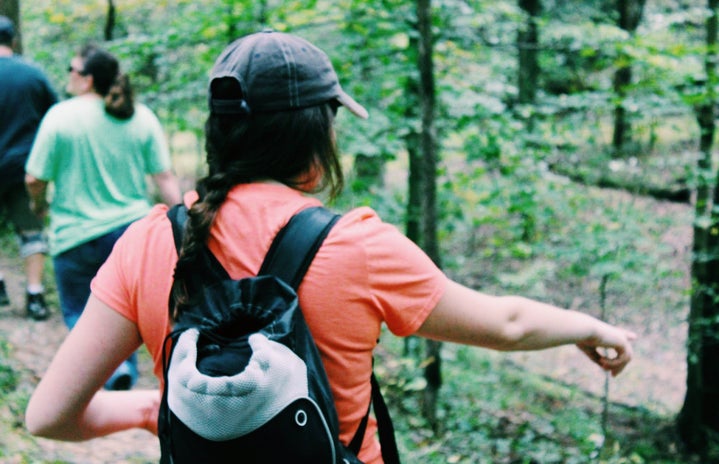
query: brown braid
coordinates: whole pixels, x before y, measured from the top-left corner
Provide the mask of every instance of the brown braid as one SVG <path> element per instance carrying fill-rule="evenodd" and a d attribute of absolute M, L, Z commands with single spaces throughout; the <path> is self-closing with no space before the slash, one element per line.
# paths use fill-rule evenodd
<path fill-rule="evenodd" d="M 188 209 L 188 220 L 183 239 L 181 251 L 174 273 L 174 281 L 172 289 L 172 296 L 177 306 L 173 309 L 172 318 L 174 319 L 191 304 L 186 283 L 197 268 L 196 264 L 201 258 L 201 253 L 208 240 L 211 226 L 217 213 L 233 183 L 228 181 L 228 176 L 224 174 L 218 174 L 199 180 L 198 185 L 198 191 L 204 190 L 208 192 Z"/>

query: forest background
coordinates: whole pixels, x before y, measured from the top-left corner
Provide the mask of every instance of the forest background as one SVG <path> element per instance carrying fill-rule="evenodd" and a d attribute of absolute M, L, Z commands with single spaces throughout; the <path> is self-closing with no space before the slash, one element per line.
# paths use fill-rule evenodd
<path fill-rule="evenodd" d="M 415 340 L 383 339 L 376 369 L 390 401 L 402 451 L 408 462 L 493 463 L 654 463 L 719 462 L 710 429 L 698 445 L 677 435 L 678 417 L 686 410 L 687 384 L 702 352 L 687 354 L 697 293 L 696 230 L 712 230 L 714 159 L 701 111 L 714 106 L 711 30 L 717 2 L 668 0 L 646 1 L 379 1 L 159 1 L 0 0 L 0 13 L 15 10 L 20 20 L 23 55 L 43 68 L 61 94 L 70 58 L 87 41 L 97 42 L 118 56 L 140 99 L 158 114 L 171 141 L 174 165 L 185 191 L 204 173 L 202 129 L 206 115 L 206 84 L 213 60 L 232 38 L 267 27 L 298 34 L 321 46 L 331 57 L 345 89 L 370 110 L 370 119 L 362 122 L 339 112 L 338 135 L 350 182 L 347 190 L 334 206 L 337 210 L 368 204 L 415 239 L 452 278 L 492 293 L 518 293 L 591 314 L 640 332 L 636 360 L 621 377 L 610 381 L 571 347 L 538 353 L 499 354 L 452 345 L 426 346 Z M 24 436 L 21 416 L 33 381 L 13 354 L 21 347 L 0 331 L 0 404 L 8 435 L 0 440 L 0 458 L 12 462 L 84 462 L 66 455 L 52 457 L 44 443 Z M 15 253 L 11 232 L 4 226 L 1 252 L 4 263 Z M 699 318 L 714 339 L 719 319 Z M 153 462 L 153 453 L 126 459 L 130 462 Z M 11 440 L 30 440 L 20 452 Z M 0 316 L 16 325 L 22 315 Z"/>

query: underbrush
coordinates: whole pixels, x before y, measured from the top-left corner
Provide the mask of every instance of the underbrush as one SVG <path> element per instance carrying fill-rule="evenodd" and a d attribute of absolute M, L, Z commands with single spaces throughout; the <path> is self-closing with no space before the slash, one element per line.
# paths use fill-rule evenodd
<path fill-rule="evenodd" d="M 383 348 L 378 357 L 376 372 L 384 388 L 396 428 L 400 451 L 406 462 L 429 464 L 451 463 L 496 464 L 678 464 L 700 463 L 698 459 L 682 455 L 674 429 L 673 418 L 655 413 L 644 408 L 611 403 L 605 412 L 601 397 L 574 386 L 532 373 L 499 354 L 469 347 L 448 344 L 444 346 L 442 370 L 443 382 L 437 411 L 438 425 L 435 430 L 421 415 L 421 370 L 415 358 L 396 355 L 403 350 L 401 341 L 391 336 L 384 336 L 382 342 Z"/>
<path fill-rule="evenodd" d="M 3 338 L 0 333 L 0 392 L 3 392 L 0 396 L 0 462 L 6 462 L 5 458 L 17 458 L 17 456 L 8 456 L 7 447 L 10 440 L 15 440 L 18 433 L 22 433 L 24 425 L 23 420 L 25 407 L 29 396 L 20 385 L 21 377 L 12 359 L 12 348 Z"/>

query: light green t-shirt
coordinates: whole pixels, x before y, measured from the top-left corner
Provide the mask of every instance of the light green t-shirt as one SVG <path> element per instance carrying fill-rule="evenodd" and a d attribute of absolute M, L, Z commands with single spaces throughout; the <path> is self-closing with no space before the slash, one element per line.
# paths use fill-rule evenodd
<path fill-rule="evenodd" d="M 26 166 L 26 172 L 35 177 L 53 184 L 53 195 L 50 205 L 50 249 L 53 256 L 100 236 L 144 216 L 152 208 L 148 196 L 146 176 L 170 170 L 171 162 L 166 137 L 156 116 L 145 105 L 135 104 L 135 114 L 129 119 L 121 120 L 106 114 L 103 100 L 89 96 L 80 96 L 58 103 L 49 110 L 42 121 Z"/>

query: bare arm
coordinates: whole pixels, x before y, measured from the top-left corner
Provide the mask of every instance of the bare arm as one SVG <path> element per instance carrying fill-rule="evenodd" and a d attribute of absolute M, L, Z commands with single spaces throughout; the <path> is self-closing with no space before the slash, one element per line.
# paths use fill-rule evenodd
<path fill-rule="evenodd" d="M 37 216 L 42 218 L 47 213 L 48 205 L 46 196 L 47 194 L 47 188 L 48 182 L 37 178 L 29 174 L 26 174 L 25 179 L 26 188 L 30 197 L 30 205 L 31 209 Z"/>
<path fill-rule="evenodd" d="M 156 434 L 160 394 L 157 390 L 105 391 L 100 389 L 118 365 L 140 346 L 141 340 L 135 325 L 91 295 L 80 319 L 61 346 L 31 398 L 26 411 L 26 426 L 32 434 L 49 438 L 72 441 L 85 440 L 132 428 L 142 428 Z"/>
<path fill-rule="evenodd" d="M 163 202 L 168 205 L 173 205 L 179 203 L 181 200 L 181 194 L 177 177 L 169 170 L 151 176 L 158 188 Z"/>
<path fill-rule="evenodd" d="M 504 351 L 536 350 L 570 344 L 575 344 L 594 362 L 615 376 L 619 374 L 631 359 L 632 355 L 631 341 L 637 338 L 635 334 L 627 330 L 612 326 L 583 313 L 563 309 L 518 296 L 491 296 L 472 290 L 454 282 L 449 282 L 445 294 L 419 330 L 417 334 L 430 338 L 484 347 Z M 597 348 L 607 348 L 614 352 L 610 355 L 603 355 Z"/>

